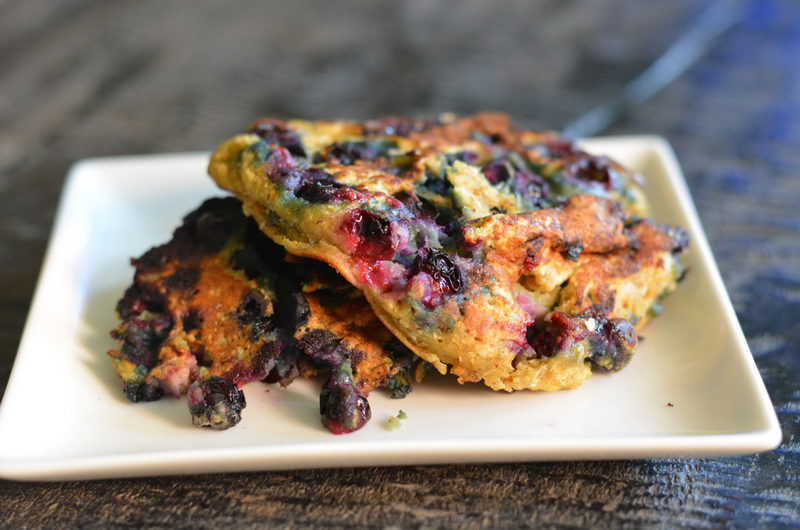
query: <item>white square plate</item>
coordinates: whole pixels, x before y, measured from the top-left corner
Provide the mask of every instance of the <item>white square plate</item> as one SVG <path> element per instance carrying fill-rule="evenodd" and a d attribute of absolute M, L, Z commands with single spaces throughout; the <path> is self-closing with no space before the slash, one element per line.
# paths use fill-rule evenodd
<path fill-rule="evenodd" d="M 779 444 L 782 432 L 721 280 L 676 160 L 668 144 L 658 137 L 620 137 L 584 141 L 586 150 L 611 156 L 645 174 L 655 219 L 687 227 L 693 243 L 684 261 L 691 271 L 676 293 L 666 300 L 664 314 L 646 326 L 640 351 L 627 368 L 613 375 L 596 375 L 577 390 L 552 393 L 535 392 L 495 393 L 478 384 L 460 386 L 448 377 L 430 377 L 403 400 L 392 400 L 378 391 L 370 396 L 373 420 L 358 432 L 334 437 L 319 424 L 317 381 L 298 381 L 286 389 L 260 383 L 247 385 L 244 418 L 238 426 L 222 433 L 192 427 L 184 399 L 133 405 L 127 401 L 105 353 L 114 344 L 107 334 L 116 324 L 114 305 L 133 276 L 127 259 L 167 240 L 181 218 L 207 197 L 221 195 L 206 175 L 207 153 L 142 156 L 86 160 L 76 165 L 70 172 L 28 320 L 0 412 L 0 476 L 13 479 L 80 479 L 143 475 L 344 466 L 732 455 L 771 449 Z M 401 429 L 390 432 L 385 422 L 401 408 L 409 415 Z"/>

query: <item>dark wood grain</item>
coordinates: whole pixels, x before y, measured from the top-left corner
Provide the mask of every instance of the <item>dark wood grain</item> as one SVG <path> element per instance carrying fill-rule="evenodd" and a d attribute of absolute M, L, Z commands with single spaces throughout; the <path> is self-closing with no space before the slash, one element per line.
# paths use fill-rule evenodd
<path fill-rule="evenodd" d="M 492 109 L 510 112 L 525 126 L 557 128 L 612 94 L 663 50 L 707 1 L 641 2 L 617 0 L 575 1 L 445 0 L 248 3 L 67 0 L 52 2 L 9 0 L 0 4 L 0 293 L 0 394 L 8 377 L 66 170 L 75 161 L 87 156 L 208 149 L 258 115 L 361 118 L 389 113 L 419 115 Z M 44 484 L 0 481 L 0 527 L 442 527 L 749 527 L 800 526 L 800 148 L 800 2 L 747 1 L 748 19 L 683 78 L 620 122 L 610 133 L 660 133 L 674 144 L 745 332 L 784 429 L 784 443 L 776 451 L 739 458 L 346 469 Z"/>

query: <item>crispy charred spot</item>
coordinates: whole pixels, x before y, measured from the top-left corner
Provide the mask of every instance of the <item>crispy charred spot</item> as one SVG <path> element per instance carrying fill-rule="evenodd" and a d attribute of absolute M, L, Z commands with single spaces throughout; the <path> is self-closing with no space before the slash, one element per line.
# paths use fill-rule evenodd
<path fill-rule="evenodd" d="M 160 387 L 144 383 L 127 382 L 124 388 L 124 392 L 129 401 L 134 403 L 145 402 L 150 402 L 159 400 L 163 396 L 163 392 Z"/>
<path fill-rule="evenodd" d="M 341 364 L 344 359 L 345 353 L 341 347 L 341 339 L 336 335 L 328 330 L 318 329 L 313 329 L 300 337 L 297 341 L 297 349 L 310 360 L 315 367 L 329 370 Z"/>
<path fill-rule="evenodd" d="M 249 290 L 243 297 L 236 311 L 237 320 L 242 327 L 250 327 L 251 340 L 258 340 L 275 328 L 271 318 L 270 308 L 268 302 L 261 293 L 256 290 Z"/>
<path fill-rule="evenodd" d="M 281 340 L 266 340 L 262 345 L 257 353 L 249 363 L 249 365 L 241 380 L 261 380 L 267 377 L 276 365 L 277 361 L 283 349 Z M 282 329 L 278 336 L 283 336 Z"/>
<path fill-rule="evenodd" d="M 181 267 L 176 270 L 175 273 L 168 277 L 164 281 L 165 285 L 168 289 L 185 292 L 192 290 L 196 285 L 199 279 L 200 270 L 195 267 Z"/>
<path fill-rule="evenodd" d="M 542 259 L 542 255 L 541 251 L 544 245 L 545 239 L 541 235 L 532 240 L 527 242 L 525 247 L 526 255 L 523 265 L 523 272 L 530 272 L 540 264 Z"/>
<path fill-rule="evenodd" d="M 125 320 L 146 311 L 153 313 L 159 313 L 165 311 L 166 301 L 163 295 L 155 290 L 139 284 L 135 283 L 127 288 L 122 298 L 117 303 L 116 310 L 122 319 Z"/>
<path fill-rule="evenodd" d="M 211 428 L 217 430 L 225 430 L 238 424 L 241 419 L 241 412 L 246 406 L 244 394 L 232 381 L 221 377 L 213 376 L 200 383 L 196 382 L 192 384 L 187 393 L 189 409 L 192 417 L 193 425 Z"/>
<path fill-rule="evenodd" d="M 237 310 L 237 318 L 240 323 L 244 325 L 250 325 L 256 322 L 265 316 L 264 314 L 268 303 L 258 291 L 252 290 L 245 294 Z"/>
<path fill-rule="evenodd" d="M 362 350 L 358 348 L 348 348 L 345 353 L 350 362 L 352 367 L 359 367 L 367 358 L 367 354 Z"/>
<path fill-rule="evenodd" d="M 333 434 L 345 434 L 359 429 L 368 422 L 371 417 L 371 410 L 367 399 L 359 393 L 353 380 L 351 366 L 349 361 L 345 361 L 332 373 L 330 378 L 324 383 L 320 396 L 320 411 L 322 424 Z"/>
<path fill-rule="evenodd" d="M 286 149 L 292 154 L 298 156 L 305 157 L 306 153 L 301 140 L 298 134 L 281 124 L 270 121 L 260 121 L 253 124 L 250 131 L 260 137 L 268 144 L 273 145 L 278 145 Z"/>
<path fill-rule="evenodd" d="M 131 266 L 145 270 L 152 270 L 161 268 L 166 263 L 169 261 L 170 257 L 167 252 L 167 249 L 163 246 L 152 248 L 138 258 L 131 258 L 130 261 Z"/>
<path fill-rule="evenodd" d="M 223 199 L 212 199 L 207 201 L 197 210 L 188 215 L 184 220 L 184 225 L 175 232 L 172 243 L 170 257 L 177 259 L 189 255 L 210 255 L 219 252 L 227 243 L 240 225 L 239 217 L 227 214 L 234 206 Z"/>
<path fill-rule="evenodd" d="M 157 399 L 171 388 L 174 377 L 197 377 L 197 367 L 208 368 L 238 384 L 262 378 L 276 365 L 275 359 L 287 343 L 283 326 L 276 329 L 272 313 L 273 294 L 272 283 L 284 255 L 283 250 L 270 242 L 258 229 L 256 224 L 243 216 L 241 203 L 233 198 L 207 200 L 199 209 L 185 217 L 185 223 L 177 229 L 171 241 L 148 252 L 145 259 L 134 260 L 137 269 L 134 282 L 117 305 L 123 321 L 111 335 L 123 344 L 109 353 L 123 382 L 126 396 L 133 402 Z M 221 292 L 203 284 L 207 270 L 222 277 Z M 163 365 L 167 370 L 152 371 L 165 360 L 176 361 L 175 365 Z M 230 279 L 235 290 L 226 295 L 228 284 L 223 279 Z M 245 270 L 247 279 L 231 270 Z M 218 253 L 206 256 L 209 250 L 217 247 Z M 241 287 L 240 296 L 230 296 Z M 191 356 L 183 355 L 188 347 Z"/>
<path fill-rule="evenodd" d="M 199 328 L 202 326 L 204 319 L 202 309 L 198 308 L 190 308 L 182 317 L 182 324 L 184 331 L 188 332 Z"/>
<path fill-rule="evenodd" d="M 415 274 L 422 272 L 429 274 L 434 280 L 436 284 L 443 293 L 455 293 L 461 290 L 463 283 L 461 273 L 458 267 L 446 253 L 436 249 L 421 248 L 419 251 L 416 259 L 412 267 L 412 273 Z"/>
<path fill-rule="evenodd" d="M 390 259 L 394 254 L 396 244 L 392 237 L 392 226 L 390 221 L 374 213 L 361 209 L 354 209 L 347 213 L 341 226 L 343 231 L 349 238 L 351 250 L 356 258 L 368 260 L 383 260 Z"/>

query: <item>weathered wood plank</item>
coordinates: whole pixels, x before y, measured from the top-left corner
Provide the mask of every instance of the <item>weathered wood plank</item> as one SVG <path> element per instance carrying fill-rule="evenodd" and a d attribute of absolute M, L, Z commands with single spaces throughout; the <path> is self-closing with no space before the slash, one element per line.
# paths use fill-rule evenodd
<path fill-rule="evenodd" d="M 74 160 L 88 156 L 208 148 L 258 115 L 358 118 L 386 113 L 428 115 L 447 110 L 466 112 L 489 108 L 512 112 L 524 125 L 559 127 L 614 92 L 662 50 L 707 0 L 650 3 L 607 0 L 593 2 L 521 1 L 292 2 L 238 5 L 216 2 L 103 2 L 95 0 L 48 2 L 9 0 L 0 4 L 0 296 L 0 395 L 10 368 L 66 169 Z M 749 458 L 346 469 L 47 484 L 0 482 L 0 527 L 32 527 L 319 526 L 512 528 L 536 525 L 560 527 L 774 527 L 800 524 L 800 318 L 800 150 L 800 5 L 793 1 L 749 2 L 749 19 L 685 77 L 614 128 L 613 132 L 664 134 L 675 146 L 749 342 L 777 408 L 786 438 L 779 450 Z"/>

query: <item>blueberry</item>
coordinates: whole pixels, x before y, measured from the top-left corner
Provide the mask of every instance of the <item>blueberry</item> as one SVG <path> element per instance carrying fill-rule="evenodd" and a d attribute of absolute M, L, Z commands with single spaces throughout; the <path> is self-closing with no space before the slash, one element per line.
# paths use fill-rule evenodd
<path fill-rule="evenodd" d="M 291 154 L 303 157 L 307 156 L 306 155 L 302 142 L 298 134 L 276 123 L 268 122 L 261 122 L 256 124 L 251 128 L 251 132 L 259 136 L 268 144 L 275 145 L 279 145 L 287 149 Z"/>
<path fill-rule="evenodd" d="M 668 229 L 668 234 L 673 240 L 672 252 L 677 253 L 682 252 L 690 246 L 690 237 L 687 231 L 681 227 L 670 226 Z"/>
<path fill-rule="evenodd" d="M 526 337 L 528 342 L 535 352 L 534 357 L 539 358 L 553 357 L 561 351 L 568 348 L 573 344 L 586 338 L 587 331 L 579 319 L 560 312 L 554 312 L 549 320 L 542 320 L 538 321 L 527 329 Z"/>
<path fill-rule="evenodd" d="M 581 180 L 585 180 L 597 182 L 601 184 L 607 189 L 613 188 L 613 181 L 612 168 L 609 160 L 604 157 L 597 157 L 586 154 L 581 154 L 571 158 L 565 165 L 565 172 L 567 176 Z"/>
<path fill-rule="evenodd" d="M 530 171 L 528 163 L 517 153 L 509 153 L 507 157 L 494 160 L 483 165 L 482 170 L 487 180 L 495 185 L 508 181 L 512 189 L 519 195 L 528 201 L 531 208 L 547 207 L 545 200 L 549 195 L 549 188 L 545 180 L 540 176 Z"/>
<path fill-rule="evenodd" d="M 423 218 L 436 219 L 439 214 L 436 208 L 431 202 L 424 198 L 418 196 L 412 192 L 401 191 L 394 194 L 393 197 L 403 203 L 414 216 Z"/>
<path fill-rule="evenodd" d="M 568 260 L 577 261 L 582 253 L 584 249 L 584 245 L 579 240 L 574 242 L 566 242 L 564 246 L 564 251 Z"/>
<path fill-rule="evenodd" d="M 593 352 L 589 359 L 595 367 L 605 371 L 618 371 L 627 365 L 632 357 L 638 341 L 637 333 L 633 325 L 625 319 L 605 319 L 601 317 L 595 317 L 597 324 L 595 331 L 590 337 Z"/>
<path fill-rule="evenodd" d="M 354 209 L 348 213 L 342 225 L 342 229 L 351 239 L 355 256 L 362 259 L 381 260 L 391 259 L 395 250 L 395 243 L 392 238 L 392 227 L 390 221 L 374 213 L 361 209 Z"/>
<path fill-rule="evenodd" d="M 457 265 L 453 262 L 449 256 L 440 250 L 422 248 L 419 252 L 412 268 L 413 272 L 424 272 L 432 276 L 442 292 L 451 293 L 457 292 L 462 288 L 463 283 L 460 271 Z"/>
<path fill-rule="evenodd" d="M 237 320 L 240 326 L 245 327 L 250 326 L 251 339 L 255 341 L 262 337 L 275 328 L 274 324 L 271 317 L 271 307 L 269 307 L 267 299 L 256 289 L 252 289 L 243 296 L 236 313 Z"/>
<path fill-rule="evenodd" d="M 380 152 L 368 143 L 364 142 L 341 142 L 343 143 L 334 144 L 331 149 L 330 154 L 338 160 L 341 164 L 350 165 L 357 160 L 374 160 L 380 156 Z"/>
<path fill-rule="evenodd" d="M 495 185 L 510 179 L 514 172 L 508 161 L 502 160 L 494 160 L 489 162 L 483 166 L 483 173 L 487 180 Z"/>
<path fill-rule="evenodd" d="M 123 358 L 148 370 L 158 362 L 158 353 L 162 344 L 167 337 L 174 323 L 168 314 L 150 313 L 145 311 L 139 314 L 131 314 L 121 326 L 110 333 L 112 337 L 123 342 L 121 352 Z"/>
<path fill-rule="evenodd" d="M 317 204 L 327 203 L 345 198 L 342 191 L 348 187 L 343 184 L 339 183 L 334 180 L 332 175 L 321 169 L 311 169 L 306 171 L 300 184 L 294 192 L 295 196 L 310 203 Z"/>
<path fill-rule="evenodd" d="M 359 393 L 353 381 L 352 374 L 352 369 L 349 361 L 344 361 L 324 384 L 320 396 L 320 411 L 322 424 L 333 434 L 345 434 L 359 429 L 365 425 L 371 417 L 371 411 L 367 399 Z"/>
<path fill-rule="evenodd" d="M 293 190 L 299 187 L 305 179 L 305 171 L 298 167 L 279 166 L 268 172 L 268 176 L 271 180 L 284 187 Z"/>
<path fill-rule="evenodd" d="M 512 186 L 516 192 L 527 200 L 532 208 L 545 208 L 550 207 L 548 200 L 550 194 L 550 190 L 546 181 L 539 175 L 526 171 L 516 171 Z"/>
<path fill-rule="evenodd" d="M 234 426 L 241 420 L 241 412 L 246 406 L 244 394 L 232 381 L 221 377 L 213 376 L 200 383 L 196 382 L 192 384 L 187 393 L 192 421 L 195 426 L 207 427 L 217 430 L 224 430 Z"/>

